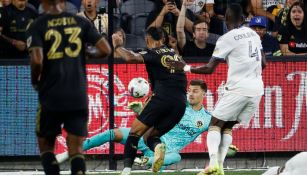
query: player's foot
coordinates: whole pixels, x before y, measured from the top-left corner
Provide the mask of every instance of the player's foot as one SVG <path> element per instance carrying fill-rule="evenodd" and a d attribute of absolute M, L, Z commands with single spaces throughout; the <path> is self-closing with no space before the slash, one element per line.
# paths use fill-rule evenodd
<path fill-rule="evenodd" d="M 144 156 L 140 157 L 141 158 L 137 157 L 134 159 L 134 165 L 141 166 L 145 166 L 147 163 L 149 159 L 148 157 Z"/>
<path fill-rule="evenodd" d="M 205 168 L 205 170 L 198 173 L 197 175 L 223 175 L 218 165 L 216 164 L 215 166 L 211 167 L 209 167 Z"/>
<path fill-rule="evenodd" d="M 152 166 L 152 171 L 154 172 L 158 172 L 162 166 L 164 162 L 165 150 L 165 144 L 161 143 L 157 145 L 156 146 L 154 152 L 154 160 Z"/>
<path fill-rule="evenodd" d="M 123 171 L 118 175 L 131 175 L 131 168 L 124 168 Z"/>
<path fill-rule="evenodd" d="M 56 159 L 59 164 L 64 162 L 65 161 L 69 159 L 69 155 L 68 152 L 64 152 L 60 154 L 58 154 L 56 155 Z"/>

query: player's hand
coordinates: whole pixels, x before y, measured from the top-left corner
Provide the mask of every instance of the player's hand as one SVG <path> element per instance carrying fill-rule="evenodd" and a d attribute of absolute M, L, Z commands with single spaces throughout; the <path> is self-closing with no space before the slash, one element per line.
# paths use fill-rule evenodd
<path fill-rule="evenodd" d="M 128 108 L 130 109 L 137 114 L 140 114 L 141 110 L 142 112 L 143 107 L 142 102 L 133 101 L 135 102 L 128 103 Z"/>
<path fill-rule="evenodd" d="M 237 153 L 239 149 L 234 145 L 230 145 L 227 153 L 227 157 L 232 157 Z"/>
<path fill-rule="evenodd" d="M 170 60 L 166 60 L 166 64 L 169 68 L 174 70 L 183 71 L 183 69 L 186 64 L 183 60 L 178 61 L 172 60 L 168 59 Z"/>
<path fill-rule="evenodd" d="M 123 45 L 123 41 L 122 37 L 121 37 L 116 33 L 115 32 L 112 36 L 112 43 L 114 48 L 118 46 L 119 46 Z"/>
<path fill-rule="evenodd" d="M 22 41 L 18 40 L 14 40 L 13 42 L 15 47 L 20 51 L 24 51 L 26 48 L 26 43 Z"/>

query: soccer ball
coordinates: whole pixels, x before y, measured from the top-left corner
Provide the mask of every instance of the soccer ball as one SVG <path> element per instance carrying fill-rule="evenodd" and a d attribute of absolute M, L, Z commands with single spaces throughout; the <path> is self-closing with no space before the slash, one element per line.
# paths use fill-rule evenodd
<path fill-rule="evenodd" d="M 141 98 L 147 95 L 148 95 L 149 91 L 149 84 L 144 78 L 138 77 L 137 78 L 133 78 L 129 83 L 128 87 L 128 91 L 131 96 L 135 98 Z"/>

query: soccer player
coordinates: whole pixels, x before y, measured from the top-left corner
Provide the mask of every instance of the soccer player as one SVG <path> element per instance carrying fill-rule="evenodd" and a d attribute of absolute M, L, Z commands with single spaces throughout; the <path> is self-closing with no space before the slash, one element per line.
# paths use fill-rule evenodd
<path fill-rule="evenodd" d="M 163 164 L 165 152 L 165 145 L 161 142 L 160 137 L 173 128 L 180 120 L 185 112 L 186 102 L 186 86 L 187 82 L 185 74 L 183 71 L 175 71 L 166 65 L 166 60 L 179 60 L 182 58 L 175 53 L 174 50 L 163 45 L 164 38 L 163 31 L 161 28 L 150 27 L 146 32 L 145 40 L 147 45 L 147 49 L 139 53 L 132 52 L 127 50 L 122 46 L 123 42 L 121 37 L 116 34 L 112 34 L 113 45 L 115 50 L 121 58 L 128 62 L 137 63 L 145 63 L 153 94 L 141 113 L 133 122 L 125 145 L 124 154 L 124 168 L 121 175 L 131 175 L 131 168 L 137 152 L 137 147 L 140 137 L 144 135 L 147 132 L 144 138 L 145 142 L 150 149 L 155 152 L 153 164 L 152 168 L 153 172 L 157 172 Z"/>
<path fill-rule="evenodd" d="M 218 39 L 213 55 L 208 64 L 197 67 L 192 67 L 182 62 L 178 62 L 170 61 L 167 65 L 176 69 L 199 74 L 209 74 L 213 73 L 218 64 L 223 61 L 226 61 L 228 65 L 228 74 L 223 96 L 218 101 L 212 114 L 212 120 L 211 120 L 207 137 L 207 143 L 210 159 L 209 167 L 205 169 L 205 171 L 199 173 L 199 175 L 208 174 L 224 174 L 223 169 L 223 163 L 229 146 L 232 142 L 232 128 L 237 122 L 248 123 L 259 105 L 262 96 L 264 92 L 264 87 L 262 79 L 262 70 L 266 64 L 265 58 L 263 52 L 260 38 L 255 31 L 247 27 L 241 26 L 243 19 L 242 9 L 239 4 L 232 4 L 227 8 L 226 15 L 226 24 L 229 31 Z"/>
<path fill-rule="evenodd" d="M 109 44 L 97 31 L 93 25 L 87 20 L 81 17 L 62 11 L 60 4 L 60 0 L 43 0 L 42 4 L 46 13 L 33 22 L 28 30 L 27 39 L 31 60 L 31 81 L 34 88 L 38 91 L 39 99 L 39 105 L 36 123 L 36 131 L 41 157 L 42 164 L 46 175 L 58 175 L 60 170 L 54 154 L 54 148 L 56 136 L 61 133 L 61 124 L 68 133 L 67 140 L 68 150 L 71 162 L 71 175 L 85 174 L 86 169 L 83 155 L 82 154 L 82 144 L 87 133 L 88 109 L 87 88 L 85 65 L 85 43 L 92 43 L 100 50 L 102 57 L 107 56 L 111 51 Z"/>
<path fill-rule="evenodd" d="M 284 166 L 280 167 L 273 167 L 269 169 L 264 173 L 261 175 L 301 175 L 306 173 L 307 171 L 307 166 L 306 168 L 307 162 L 307 152 L 302 152 L 297 154 L 289 160 L 288 160 Z"/>
<path fill-rule="evenodd" d="M 211 115 L 207 112 L 203 106 L 203 99 L 206 95 L 207 87 L 206 83 L 202 80 L 191 80 L 188 90 L 188 101 L 184 115 L 178 124 L 175 125 L 175 127 L 161 137 L 161 141 L 166 145 L 166 153 L 164 161 L 163 166 L 166 166 L 177 163 L 182 159 L 179 153 L 185 146 L 193 142 L 199 135 L 208 130 L 209 124 L 211 119 Z M 130 130 L 129 128 L 119 128 L 112 130 L 108 130 L 102 133 L 96 135 L 90 138 L 83 142 L 83 150 L 85 151 L 90 149 L 104 144 L 110 141 L 114 141 L 118 143 L 125 144 Z M 141 138 L 138 144 L 138 150 L 142 151 L 144 158 L 145 162 L 141 162 L 141 164 L 145 164 L 151 167 L 153 160 L 153 152 L 148 148 L 144 142 L 143 138 Z M 68 157 L 67 151 L 63 153 L 56 156 L 59 163 L 64 162 Z M 139 106 L 135 105 L 133 107 L 129 107 L 133 110 L 138 113 Z"/>

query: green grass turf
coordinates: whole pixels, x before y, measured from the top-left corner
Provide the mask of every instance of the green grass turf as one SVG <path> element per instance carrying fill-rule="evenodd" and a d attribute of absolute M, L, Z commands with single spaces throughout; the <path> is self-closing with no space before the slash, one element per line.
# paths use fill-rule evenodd
<path fill-rule="evenodd" d="M 180 172 L 164 173 L 153 173 L 147 172 L 149 173 L 132 173 L 132 175 L 147 175 L 151 174 L 158 175 L 195 175 L 198 173 L 196 172 Z M 260 175 L 264 172 L 262 171 L 227 171 L 226 170 L 225 175 Z M 101 174 L 97 174 L 100 175 L 118 175 L 119 173 L 115 174 L 117 173 L 103 173 Z"/>

